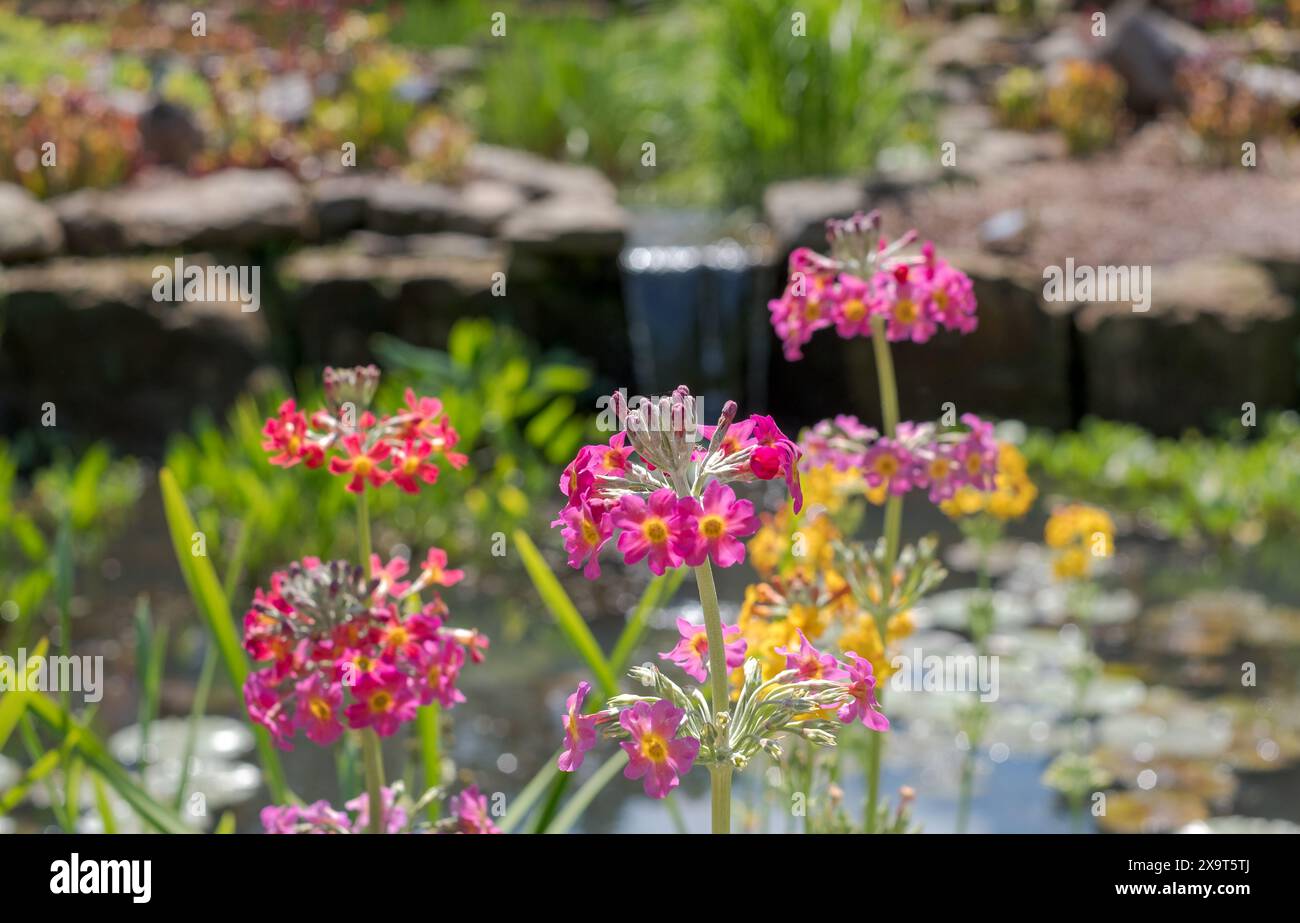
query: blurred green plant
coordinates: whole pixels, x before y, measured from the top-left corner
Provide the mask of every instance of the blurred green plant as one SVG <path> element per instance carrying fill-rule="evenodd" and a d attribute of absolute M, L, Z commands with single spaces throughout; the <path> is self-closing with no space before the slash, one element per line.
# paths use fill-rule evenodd
<path fill-rule="evenodd" d="M 555 464 L 572 455 L 587 438 L 592 423 L 574 415 L 578 399 L 592 386 L 589 368 L 559 355 L 543 356 L 518 332 L 483 319 L 466 319 L 454 325 L 445 351 L 418 348 L 384 336 L 375 343 L 385 371 L 383 399 L 397 404 L 406 385 L 439 397 L 462 438 L 458 450 L 470 455 L 473 463 L 459 472 L 443 464 L 440 476 L 449 488 L 411 496 L 394 489 L 375 492 L 370 502 L 374 519 L 404 537 L 440 545 L 460 561 L 490 555 L 490 536 L 523 525 L 540 525 L 545 514 L 532 500 L 553 492 Z M 280 394 L 238 400 L 222 427 L 202 419 L 193 434 L 173 439 L 166 453 L 166 466 L 175 476 L 205 534 L 222 537 L 221 547 L 235 547 L 234 537 L 245 520 L 258 524 L 247 531 L 244 564 L 251 585 L 259 583 L 275 566 L 306 553 L 328 558 L 350 556 L 356 546 L 352 497 L 337 488 L 337 479 L 324 469 L 288 471 L 268 464 L 261 446 L 263 424 L 284 397 Z M 304 387 L 298 404 L 311 405 L 317 396 Z M 387 550 L 387 540 L 381 525 L 375 547 Z"/>
<path fill-rule="evenodd" d="M 1023 449 L 1027 459 L 1061 491 L 1093 501 L 1136 518 L 1141 525 L 1180 541 L 1210 543 L 1222 551 L 1250 548 L 1270 539 L 1297 539 L 1300 531 L 1300 415 L 1286 411 L 1263 420 L 1258 435 L 1248 438 L 1239 422 L 1224 439 L 1190 432 L 1178 439 L 1156 438 L 1138 426 L 1087 419 L 1077 432 L 1060 434 L 1033 432 Z"/>
<path fill-rule="evenodd" d="M 892 5 L 882 0 L 808 0 L 795 11 L 777 0 L 723 0 L 710 4 L 666 3 L 635 14 L 619 13 L 600 19 L 567 14 L 508 16 L 507 41 L 485 43 L 482 82 L 459 94 L 459 108 L 487 140 L 592 163 L 617 180 L 638 184 L 635 195 L 669 201 L 756 204 L 766 183 L 776 179 L 815 174 L 870 171 L 880 150 L 899 141 L 924 141 L 909 90 L 910 51 Z M 437 32 L 414 31 L 420 24 L 407 22 L 398 31 L 408 41 L 440 42 Z M 484 35 L 496 4 L 478 3 Z M 645 163 L 645 142 L 655 144 L 653 166 Z"/>
<path fill-rule="evenodd" d="M 995 87 L 995 100 L 1000 120 L 1010 128 L 1022 131 L 1033 131 L 1042 127 L 1045 85 L 1039 74 L 1029 67 L 1015 67 L 1001 77 Z"/>
<path fill-rule="evenodd" d="M 61 530 L 68 550 L 68 568 L 97 563 L 109 538 L 122 528 L 142 491 L 143 477 L 140 465 L 132 458 L 113 460 L 106 446 L 97 443 L 76 459 L 67 454 L 58 454 L 49 466 L 36 470 L 25 486 L 19 479 L 19 461 L 14 449 L 0 441 L 0 607 L 0 633 L 7 629 L 20 645 L 26 642 L 32 619 L 41 609 L 59 577 L 56 552 Z"/>
<path fill-rule="evenodd" d="M 1124 126 L 1125 118 L 1124 106 L 1125 86 L 1123 79 L 1105 63 L 1080 60 L 1065 61 L 1061 76 L 1046 92 L 1046 110 L 1048 119 L 1063 135 L 1070 153 L 1074 155 L 1086 155 L 1111 146 Z"/>

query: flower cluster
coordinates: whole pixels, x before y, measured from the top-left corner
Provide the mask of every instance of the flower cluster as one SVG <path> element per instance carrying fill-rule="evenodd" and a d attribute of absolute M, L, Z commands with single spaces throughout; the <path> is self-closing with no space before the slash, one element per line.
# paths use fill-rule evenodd
<path fill-rule="evenodd" d="M 448 608 L 435 590 L 427 603 L 419 595 L 432 586 L 450 586 L 464 575 L 446 568 L 446 553 L 432 548 L 413 580 L 407 580 L 408 562 L 398 557 L 385 564 L 375 555 L 372 560 L 373 579 L 367 580 L 360 566 L 308 558 L 272 575 L 269 591 L 258 589 L 244 620 L 244 646 L 254 661 L 265 666 L 248 675 L 243 691 L 251 720 L 267 728 L 281 748 L 290 749 L 294 733 L 300 730 L 317 745 L 332 744 L 348 728 L 370 728 L 387 737 L 415 716 L 418 706 L 436 702 L 448 708 L 465 699 L 455 684 L 466 658 L 479 663 L 489 643 L 478 631 L 447 628 Z"/>
<path fill-rule="evenodd" d="M 817 331 L 833 326 L 841 337 L 871 336 L 877 326 L 889 341 L 927 342 L 940 327 L 965 334 L 977 329 L 976 302 L 970 278 L 937 256 L 931 243 L 924 244 L 920 257 L 901 257 L 900 252 L 916 240 L 915 230 L 892 242 L 879 236 L 880 217 L 877 212 L 827 223 L 832 252 L 829 256 L 802 247 L 791 253 L 787 285 L 781 297 L 768 302 L 771 322 L 782 343 L 786 360 L 802 359 L 802 348 Z"/>
<path fill-rule="evenodd" d="M 802 503 L 798 467 L 800 448 L 785 436 L 770 417 L 757 415 L 736 423 L 736 403 L 727 402 L 716 426 L 698 425 L 695 399 L 684 385 L 658 401 L 645 400 L 631 409 L 618 393 L 612 399 L 619 428 L 606 445 L 585 445 L 564 471 L 559 485 L 568 501 L 552 525 L 561 528 L 570 565 L 592 580 L 599 576 L 598 554 L 613 538 L 628 565 L 644 561 L 656 575 L 683 565 L 698 566 L 709 560 L 723 568 L 744 561 L 745 549 L 740 540 L 753 534 L 759 526 L 751 501 L 738 499 L 729 484 L 784 479 L 798 509 Z"/>
<path fill-rule="evenodd" d="M 860 471 L 868 488 L 899 497 L 913 490 L 926 490 L 932 503 L 941 503 L 952 498 L 962 487 L 987 492 L 995 487 L 999 450 L 991 424 L 972 414 L 965 414 L 960 418 L 967 430 L 943 430 L 934 424 L 905 422 L 899 424 L 892 439 L 860 423 L 856 417 L 842 416 L 820 422 L 804 435 L 800 443 L 808 466 L 829 465 L 841 472 Z"/>
<path fill-rule="evenodd" d="M 1106 559 L 1114 554 L 1114 524 L 1108 513 L 1094 506 L 1076 503 L 1061 507 L 1053 511 L 1045 527 L 1045 543 L 1056 552 L 1053 562 L 1053 573 L 1059 580 L 1079 580 L 1091 574 L 1093 559 Z"/>
<path fill-rule="evenodd" d="M 1025 457 L 1013 443 L 1003 442 L 998 445 L 997 465 L 993 488 L 989 490 L 980 490 L 970 486 L 959 487 L 952 496 L 940 503 L 941 510 L 953 519 L 985 514 L 1001 521 L 1021 518 L 1028 512 L 1038 494 L 1037 487 L 1029 477 Z"/>
<path fill-rule="evenodd" d="M 472 784 L 450 800 L 451 816 L 431 826 L 421 819 L 425 816 L 423 809 L 441 793 L 436 789 L 429 790 L 419 801 L 412 803 L 405 797 L 402 782 L 382 788 L 383 820 L 380 829 L 385 833 L 440 833 L 497 834 L 501 832 L 491 818 L 486 797 Z M 265 832 L 269 834 L 347 834 L 367 832 L 369 823 L 369 798 L 363 795 L 346 802 L 343 812 L 322 800 L 306 805 L 267 806 L 261 811 L 260 818 Z"/>
<path fill-rule="evenodd" d="M 377 416 L 369 409 L 379 383 L 379 370 L 373 366 L 344 369 L 326 368 L 323 377 L 326 406 L 308 415 L 298 409 L 294 400 L 286 400 L 264 426 L 262 447 L 272 464 L 288 468 L 301 463 L 312 469 L 328 462 L 330 472 L 348 479 L 346 490 L 356 493 L 391 482 L 412 495 L 437 480 L 440 471 L 434 460 L 441 457 L 455 469 L 465 466 L 468 457 L 453 450 L 460 438 L 444 414 L 441 402 L 435 397 L 417 397 L 409 387 L 405 393 L 405 406 L 391 415 Z"/>
<path fill-rule="evenodd" d="M 785 652 L 786 668 L 764 680 L 762 662 L 753 658 L 744 661 L 741 688 L 725 722 L 716 723 L 708 702 L 698 687 L 687 692 L 649 663 L 634 668 L 628 673 L 656 695 L 620 695 L 610 699 L 605 708 L 585 715 L 583 705 L 591 686 L 583 682 L 567 702 L 565 749 L 559 760 L 559 769 L 572 772 L 581 766 L 586 752 L 594 747 L 600 734 L 618 742 L 629 758 L 624 777 L 642 781 L 645 793 L 652 798 L 665 798 L 697 762 L 743 769 L 760 750 L 779 760 L 782 753 L 779 737 L 791 733 L 820 746 L 835 746 L 837 724 L 861 723 L 872 730 L 885 732 L 890 726 L 876 699 L 874 673 L 870 662 L 850 651 L 843 662 L 820 652 L 800 635 L 800 647 Z"/>

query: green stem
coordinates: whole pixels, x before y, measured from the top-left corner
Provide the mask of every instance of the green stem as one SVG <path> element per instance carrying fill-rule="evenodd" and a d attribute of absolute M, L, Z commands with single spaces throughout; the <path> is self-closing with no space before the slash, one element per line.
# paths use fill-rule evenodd
<path fill-rule="evenodd" d="M 365 576 L 367 583 L 372 577 L 371 560 L 372 552 L 371 531 L 368 510 L 368 496 L 364 488 L 357 498 L 357 521 L 359 548 Z"/>
<path fill-rule="evenodd" d="M 955 833 L 964 834 L 967 830 L 972 798 L 975 761 L 975 747 L 974 742 L 963 758 Z"/>
<path fill-rule="evenodd" d="M 881 404 L 882 421 L 885 435 L 890 438 L 895 437 L 900 417 L 897 383 L 891 352 L 886 335 L 884 318 L 877 316 L 872 319 L 872 339 Z M 867 815 L 865 819 L 865 828 L 868 833 L 876 832 L 884 741 L 883 734 L 871 734 L 869 748 Z M 884 533 L 886 552 L 883 574 L 886 580 L 892 581 L 894 566 L 898 555 L 901 530 L 902 496 L 891 494 L 886 503 L 884 518 Z M 877 625 L 883 644 L 886 640 L 888 625 Z"/>
<path fill-rule="evenodd" d="M 712 785 L 712 833 L 730 833 L 730 797 L 732 768 L 728 761 L 730 756 L 727 744 L 727 728 L 718 720 L 718 716 L 729 709 L 729 696 L 724 635 L 716 588 L 708 559 L 694 568 L 703 614 L 708 646 L 711 694 L 716 737 L 714 746 L 719 762 L 710 766 Z"/>
<path fill-rule="evenodd" d="M 384 783 L 384 774 L 380 741 L 373 728 L 366 728 L 361 732 L 364 772 L 369 804 L 368 833 L 380 833 L 383 829 L 383 806 L 382 791 Z M 368 497 L 364 487 L 357 500 L 357 519 L 359 550 L 362 560 L 363 570 L 367 583 L 372 579 L 371 557 L 372 553 L 371 531 L 368 510 Z"/>
<path fill-rule="evenodd" d="M 383 811 L 382 792 L 384 781 L 384 775 L 381 746 L 378 736 L 372 728 L 365 728 L 361 733 L 364 769 L 369 803 L 368 833 L 377 834 L 383 831 Z"/>
<path fill-rule="evenodd" d="M 730 834 L 731 785 L 732 769 L 731 765 L 710 765 L 712 809 L 712 825 L 711 829 L 713 834 Z"/>

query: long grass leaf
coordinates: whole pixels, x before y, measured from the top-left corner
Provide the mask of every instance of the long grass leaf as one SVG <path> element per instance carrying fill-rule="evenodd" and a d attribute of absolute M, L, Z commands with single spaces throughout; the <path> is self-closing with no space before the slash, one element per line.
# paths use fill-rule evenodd
<path fill-rule="evenodd" d="M 565 592 L 554 573 L 532 541 L 522 529 L 516 529 L 513 536 L 527 572 L 543 603 L 555 619 L 557 624 L 576 652 L 585 660 L 606 699 L 617 694 L 617 681 L 597 641 L 570 598 Z"/>
<path fill-rule="evenodd" d="M 53 699 L 38 693 L 29 698 L 28 710 L 47 726 L 57 731 L 67 726 L 76 734 L 75 749 L 92 769 L 100 775 L 147 824 L 163 833 L 189 833 L 193 831 L 138 784 L 114 759 L 103 744 L 91 731 L 65 712 Z"/>
<path fill-rule="evenodd" d="M 198 530 L 178 483 L 170 471 L 164 467 L 158 472 L 165 513 L 177 560 L 194 603 L 220 653 L 224 667 L 235 689 L 241 690 L 249 670 L 248 663 L 241 645 L 229 604 L 210 560 L 206 555 L 192 554 L 192 544 Z M 259 758 L 264 770 L 267 786 L 275 803 L 287 803 L 290 797 L 279 758 L 266 728 L 254 725 Z"/>
<path fill-rule="evenodd" d="M 0 751 L 2 751 L 10 736 L 25 712 L 30 698 L 34 693 L 30 690 L 18 690 L 17 676 L 9 676 L 3 661 L 0 661 L 0 671 L 5 671 L 6 687 L 7 691 L 0 699 Z M 42 638 L 38 643 L 29 661 L 37 657 L 44 658 L 48 648 L 48 638 Z"/>
<path fill-rule="evenodd" d="M 567 833 L 594 799 L 618 774 L 628 762 L 628 755 L 620 748 L 579 788 L 556 816 L 546 832 L 554 834 Z"/>

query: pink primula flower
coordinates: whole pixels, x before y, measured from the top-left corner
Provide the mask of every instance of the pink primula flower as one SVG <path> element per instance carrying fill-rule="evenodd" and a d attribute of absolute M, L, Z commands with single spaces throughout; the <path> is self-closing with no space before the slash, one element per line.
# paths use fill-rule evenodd
<path fill-rule="evenodd" d="M 676 548 L 680 545 L 682 534 L 693 526 L 688 510 L 683 516 L 681 501 L 671 488 L 663 488 L 650 495 L 648 502 L 637 495 L 624 495 L 613 512 L 613 525 L 623 530 L 617 541 L 617 547 L 624 555 L 626 564 L 635 564 L 645 558 L 652 573 L 662 575 L 667 569 L 681 566 L 683 560 Z"/>
<path fill-rule="evenodd" d="M 692 737 L 675 737 L 685 715 L 684 710 L 674 707 L 668 700 L 660 700 L 653 703 L 639 702 L 622 712 L 619 717 L 620 724 L 631 736 L 631 740 L 619 744 L 630 757 L 623 775 L 629 779 L 643 779 L 644 793 L 653 798 L 665 798 L 679 783 L 680 777 L 690 770 L 700 749 L 700 742 Z"/>
<path fill-rule="evenodd" d="M 567 713 L 562 718 L 565 729 L 564 751 L 560 756 L 557 763 L 559 770 L 567 772 L 576 771 L 582 764 L 585 752 L 593 748 L 596 743 L 596 731 L 599 720 L 599 715 L 587 715 L 583 713 L 583 704 L 591 689 L 590 683 L 581 680 L 576 690 L 566 700 Z"/>
<path fill-rule="evenodd" d="M 849 693 L 853 696 L 853 700 L 841 707 L 837 713 L 837 717 L 846 724 L 859 719 L 866 727 L 879 732 L 887 731 L 890 726 L 888 719 L 881 711 L 874 693 L 875 680 L 870 662 L 854 652 L 847 652 L 845 656 L 849 663 L 847 676 L 849 681 Z"/>
<path fill-rule="evenodd" d="M 741 540 L 757 532 L 760 524 L 754 513 L 753 504 L 748 500 L 737 500 L 735 492 L 728 486 L 716 480 L 709 483 L 700 499 L 685 498 L 680 508 L 683 512 L 683 520 L 692 527 L 683 529 L 677 551 L 689 566 L 700 566 L 710 557 L 719 567 L 729 567 L 745 560 L 745 547 Z"/>
<path fill-rule="evenodd" d="M 784 648 L 775 648 L 775 652 L 786 656 L 786 669 L 795 669 L 798 674 L 797 679 L 801 681 L 816 679 L 835 681 L 846 679 L 848 675 L 833 655 L 818 651 L 808 640 L 803 632 L 799 630 L 800 647 L 795 650 Z"/>
<path fill-rule="evenodd" d="M 672 651 L 658 654 L 661 659 L 671 661 L 698 682 L 707 681 L 709 646 L 705 627 L 691 622 L 684 618 L 678 618 L 677 623 L 680 639 Z M 738 625 L 723 625 L 723 631 L 727 669 L 734 669 L 742 665 L 747 647 Z"/>

